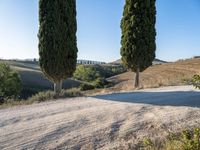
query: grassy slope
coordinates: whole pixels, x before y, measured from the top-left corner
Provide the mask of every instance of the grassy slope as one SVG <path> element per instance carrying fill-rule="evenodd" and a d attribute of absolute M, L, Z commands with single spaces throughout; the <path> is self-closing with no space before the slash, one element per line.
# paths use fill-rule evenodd
<path fill-rule="evenodd" d="M 38 63 L 31 62 L 13 61 L 7 61 L 11 66 L 13 68 L 18 71 L 21 77 L 23 86 L 25 88 L 39 90 L 44 90 L 53 89 L 53 83 L 52 83 L 47 79 L 46 78 L 42 73 L 39 68 Z M 63 84 L 64 88 L 78 87 L 81 84 L 79 83 L 81 82 L 77 81 L 71 79 L 69 79 L 63 82 L 65 83 Z"/>
<path fill-rule="evenodd" d="M 196 58 L 196 59 L 185 60 L 172 63 L 168 63 L 160 65 L 157 65 L 150 67 L 142 73 L 141 74 L 141 80 L 140 78 L 142 88 L 157 87 L 171 85 L 179 85 L 184 84 L 183 80 L 187 79 L 191 79 L 193 75 L 198 74 L 200 73 L 200 58 Z M 12 67 L 16 69 L 20 73 L 24 87 L 27 88 L 44 90 L 51 89 L 53 88 L 53 84 L 46 79 L 41 72 L 39 67 L 37 63 L 25 62 L 13 61 L 9 61 Z M 102 90 L 100 89 L 89 92 L 90 94 L 92 93 L 105 92 L 119 91 L 124 90 L 124 91 L 133 89 L 134 75 L 135 74 L 131 72 L 127 72 L 110 78 L 108 79 L 115 83 L 114 87 L 107 89 Z M 69 79 L 68 80 L 64 82 L 64 88 L 68 88 L 80 86 L 80 82 Z"/>
<path fill-rule="evenodd" d="M 165 86 L 170 85 L 179 85 L 184 84 L 183 80 L 187 80 L 192 78 L 193 75 L 198 74 L 200 73 L 200 59 L 192 59 L 188 60 L 180 61 L 177 62 L 164 64 L 162 65 L 156 65 L 149 68 L 142 73 L 141 74 L 141 80 L 140 78 L 142 88 L 155 87 Z M 111 89 L 116 91 L 121 90 L 131 90 L 133 89 L 134 77 L 134 73 L 130 72 L 126 72 L 126 73 L 121 74 L 114 77 L 111 77 L 110 80 L 115 82 L 115 86 Z"/>

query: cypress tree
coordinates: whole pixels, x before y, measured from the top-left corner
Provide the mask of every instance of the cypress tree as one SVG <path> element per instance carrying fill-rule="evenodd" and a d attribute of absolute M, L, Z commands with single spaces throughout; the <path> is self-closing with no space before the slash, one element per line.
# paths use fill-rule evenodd
<path fill-rule="evenodd" d="M 122 31 L 121 44 L 122 45 L 121 50 L 122 61 L 125 66 L 132 71 L 136 73 L 135 80 L 135 88 L 139 88 L 139 73 L 142 72 L 150 66 L 152 65 L 152 62 L 155 58 L 156 42 L 155 43 L 156 33 L 155 25 L 156 21 L 156 5 L 155 7 L 156 0 L 126 0 L 126 3 L 124 7 L 123 17 L 121 21 L 121 27 Z"/>
<path fill-rule="evenodd" d="M 54 92 L 59 93 L 62 88 L 62 80 L 71 77 L 76 68 L 77 56 L 78 49 L 77 48 L 77 42 L 76 33 L 77 29 L 76 14 L 76 0 L 39 0 L 39 24 L 40 26 L 38 35 L 39 41 L 39 52 L 40 58 L 39 60 L 41 69 L 47 78 L 53 82 L 54 82 Z"/>

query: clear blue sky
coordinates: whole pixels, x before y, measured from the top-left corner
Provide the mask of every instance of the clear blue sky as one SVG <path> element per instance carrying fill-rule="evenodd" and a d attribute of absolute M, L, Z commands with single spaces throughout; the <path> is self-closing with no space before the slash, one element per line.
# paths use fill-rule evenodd
<path fill-rule="evenodd" d="M 79 54 L 78 52 L 79 59 L 86 59 L 104 61 L 108 62 L 120 58 L 120 39 L 121 37 L 120 22 L 122 15 L 123 7 L 125 0 L 77 0 L 77 9 L 78 33 L 77 31 Z M 157 58 L 169 61 L 172 61 L 183 58 L 189 58 L 200 54 L 200 0 L 157 0 L 157 53 L 156 51 Z M 38 41 L 37 37 L 38 27 L 38 0 L 0 0 L 0 58 L 34 58 L 34 57 L 38 58 Z"/>

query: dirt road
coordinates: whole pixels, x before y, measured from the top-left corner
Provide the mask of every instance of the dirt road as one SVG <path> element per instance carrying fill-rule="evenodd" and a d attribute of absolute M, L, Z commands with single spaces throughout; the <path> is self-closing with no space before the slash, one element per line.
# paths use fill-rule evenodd
<path fill-rule="evenodd" d="M 135 143 L 147 136 L 157 137 L 167 135 L 167 131 L 176 131 L 185 127 L 200 126 L 200 92 L 196 91 L 190 86 L 181 86 L 179 87 L 168 87 L 156 89 L 149 89 L 132 92 L 122 93 L 116 93 L 108 95 L 102 95 L 94 97 L 86 97 L 60 100 L 56 101 L 30 105 L 28 106 L 19 106 L 12 108 L 0 110 L 0 149 L 10 150 L 23 149 L 88 149 L 111 149 L 130 142 Z"/>

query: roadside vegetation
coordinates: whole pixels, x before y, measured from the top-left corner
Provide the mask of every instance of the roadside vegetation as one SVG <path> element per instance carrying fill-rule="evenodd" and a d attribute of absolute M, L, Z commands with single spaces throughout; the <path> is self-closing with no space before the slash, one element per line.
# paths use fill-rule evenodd
<path fill-rule="evenodd" d="M 185 130 L 180 133 L 170 133 L 168 137 L 164 140 L 158 143 L 159 142 L 155 142 L 148 138 L 145 138 L 143 142 L 143 145 L 144 149 L 149 150 L 200 150 L 200 128 L 195 128 L 191 130 Z"/>
<path fill-rule="evenodd" d="M 20 93 L 22 88 L 21 81 L 18 73 L 11 69 L 10 66 L 3 62 L 0 62 L 0 103 L 5 103 L 3 102 L 7 99 L 15 99 L 19 98 Z"/>
<path fill-rule="evenodd" d="M 200 89 L 200 75 L 194 75 L 192 79 L 192 83 L 195 88 Z"/>
<path fill-rule="evenodd" d="M 6 99 L 3 101 L 5 102 L 0 105 L 0 109 L 3 108 L 5 108 L 18 105 L 29 105 L 35 103 L 39 103 L 47 101 L 56 100 L 56 99 L 69 98 L 81 96 L 83 95 L 80 90 L 81 89 L 75 88 L 71 88 L 73 89 L 61 90 L 62 91 L 58 94 L 56 94 L 56 93 L 52 91 L 48 91 L 40 92 L 32 96 L 27 99 Z"/>

